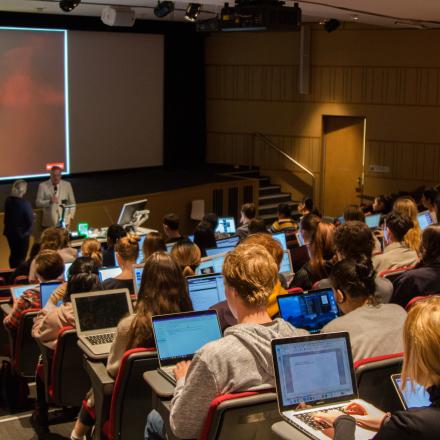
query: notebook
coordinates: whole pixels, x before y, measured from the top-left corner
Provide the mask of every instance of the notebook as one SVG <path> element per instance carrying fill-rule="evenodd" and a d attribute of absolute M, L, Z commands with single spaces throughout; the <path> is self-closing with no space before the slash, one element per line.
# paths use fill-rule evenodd
<path fill-rule="evenodd" d="M 312 333 L 317 333 L 328 323 L 339 316 L 339 310 L 334 296 L 334 292 L 332 288 L 312 290 L 302 293 L 294 293 L 283 295 L 277 297 L 278 304 L 281 317 L 297 328 L 305 329 Z"/>
<path fill-rule="evenodd" d="M 173 371 L 177 363 L 186 360 L 191 360 L 196 352 L 206 344 L 212 341 L 220 339 L 222 335 L 216 311 L 196 311 L 191 312 L 172 314 L 152 317 L 153 330 L 155 339 L 159 362 L 159 373 L 172 383 L 175 384 L 175 380 Z"/>
<path fill-rule="evenodd" d="M 223 276 L 219 273 L 214 273 L 216 274 L 201 275 L 189 277 L 186 278 L 188 288 L 188 292 L 193 306 L 194 311 L 207 310 L 212 306 L 222 301 L 226 300 Z"/>
<path fill-rule="evenodd" d="M 133 313 L 132 302 L 131 302 L 128 289 L 116 289 L 104 291 L 90 292 L 70 295 L 74 311 L 78 339 L 83 342 L 93 354 L 98 355 L 108 354 L 116 332 L 116 328 L 120 320 L 125 316 Z"/>
<path fill-rule="evenodd" d="M 423 211 L 417 215 L 417 219 L 421 229 L 422 229 L 422 231 L 428 227 L 429 225 L 433 224 L 433 220 L 429 211 Z"/>
<path fill-rule="evenodd" d="M 235 220 L 233 217 L 219 217 L 218 221 L 218 225 L 215 231 L 216 232 L 221 233 L 234 234 L 236 233 L 236 229 Z"/>
<path fill-rule="evenodd" d="M 424 407 L 431 405 L 429 394 L 422 385 L 416 384 L 412 385 L 409 379 L 403 392 L 402 387 L 402 383 L 401 374 L 395 374 L 390 376 L 393 384 L 404 409 Z"/>
<path fill-rule="evenodd" d="M 40 284 L 31 284 L 29 285 L 17 285 L 13 287 L 11 287 L 11 292 L 12 298 L 14 302 L 19 298 L 20 298 L 23 293 L 28 290 L 37 288 Z"/>
<path fill-rule="evenodd" d="M 45 283 L 40 283 L 40 305 L 43 309 L 46 305 L 55 289 L 63 283 L 59 282 L 47 282 Z M 57 304 L 57 306 L 61 305 L 62 301 L 60 299 Z"/>
<path fill-rule="evenodd" d="M 272 236 L 275 240 L 279 241 L 283 249 L 283 251 L 286 251 L 287 249 L 287 245 L 286 236 L 284 232 L 280 232 L 276 233 L 273 233 Z"/>
<path fill-rule="evenodd" d="M 117 267 L 105 267 L 100 269 L 99 270 L 99 277 L 101 282 L 105 281 L 105 280 L 110 278 L 114 278 L 120 274 L 122 273 L 122 272 L 121 268 Z"/>
<path fill-rule="evenodd" d="M 378 228 L 380 223 L 381 218 L 381 214 L 373 214 L 365 217 L 365 222 L 369 228 L 374 229 Z"/>
<path fill-rule="evenodd" d="M 278 405 L 280 414 L 283 419 L 313 439 L 326 440 L 332 437 L 332 430 L 324 429 L 314 421 L 314 415 L 318 412 L 324 412 L 332 410 L 341 410 L 354 399 L 358 399 L 358 394 L 348 332 L 333 333 L 278 339 L 271 340 L 275 373 Z M 374 432 L 356 426 L 355 440 L 367 440 L 374 436 Z M 298 408 L 298 404 L 305 402 L 309 408 Z"/>
<path fill-rule="evenodd" d="M 224 260 L 226 253 L 218 254 L 211 256 L 202 258 L 201 262 L 196 271 L 197 275 L 204 274 L 209 274 L 218 273 L 222 272 L 222 268 Z"/>
<path fill-rule="evenodd" d="M 139 292 L 142 276 L 144 265 L 142 264 L 135 264 L 137 265 L 133 265 L 133 275 L 134 291 L 136 295 Z"/>

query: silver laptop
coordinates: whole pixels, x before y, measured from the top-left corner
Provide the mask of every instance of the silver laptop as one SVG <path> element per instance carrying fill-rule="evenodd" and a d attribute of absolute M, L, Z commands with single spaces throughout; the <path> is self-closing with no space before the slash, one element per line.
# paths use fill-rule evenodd
<path fill-rule="evenodd" d="M 210 274 L 188 277 L 186 279 L 189 294 L 194 311 L 207 310 L 212 306 L 226 300 L 223 276 L 219 273 Z"/>
<path fill-rule="evenodd" d="M 332 410 L 341 410 L 354 399 L 358 399 L 358 395 L 348 332 L 339 332 L 319 335 L 278 339 L 272 340 L 272 350 L 274 363 L 279 411 L 283 419 L 313 439 L 324 440 L 331 438 L 332 434 L 314 421 L 314 417 L 317 412 L 326 412 Z M 356 426 L 355 440 L 369 440 L 374 435 L 372 431 Z M 300 403 L 306 403 L 309 408 L 297 408 Z"/>
<path fill-rule="evenodd" d="M 379 226 L 381 218 L 381 214 L 372 214 L 365 217 L 365 222 L 370 229 L 377 229 Z"/>
<path fill-rule="evenodd" d="M 283 252 L 283 258 L 281 262 L 279 273 L 281 273 L 287 275 L 292 275 L 294 272 L 292 264 L 290 250 L 289 252 L 288 250 Z"/>
<path fill-rule="evenodd" d="M 39 287 L 39 284 L 31 284 L 27 285 L 16 285 L 13 287 L 11 287 L 11 294 L 13 302 L 17 301 L 25 291 Z"/>
<path fill-rule="evenodd" d="M 197 268 L 196 273 L 199 275 L 204 274 L 221 273 L 224 260 L 226 253 L 221 253 L 223 254 L 219 254 L 202 258 L 200 264 Z"/>
<path fill-rule="evenodd" d="M 156 316 L 152 317 L 153 328 L 159 362 L 159 373 L 172 383 L 175 384 L 175 378 L 173 372 L 177 363 L 182 361 L 191 360 L 196 352 L 206 344 L 212 341 L 220 339 L 222 335 L 216 311 L 199 311 Z"/>
<path fill-rule="evenodd" d="M 431 405 L 430 397 L 429 394 L 424 387 L 416 383 L 417 384 L 412 385 L 409 379 L 406 385 L 405 390 L 402 390 L 402 383 L 401 374 L 392 374 L 391 379 L 396 391 L 404 409 L 407 410 L 410 408 L 417 408 L 426 407 Z"/>
<path fill-rule="evenodd" d="M 116 289 L 112 290 L 72 294 L 71 299 L 75 316 L 75 320 L 78 337 L 88 348 L 93 354 L 97 355 L 108 354 L 116 332 L 116 328 L 120 320 L 125 316 L 133 313 L 132 303 L 130 297 L 128 289 Z"/>
<path fill-rule="evenodd" d="M 116 277 L 122 273 L 122 269 L 119 267 L 106 267 L 99 269 L 99 277 L 101 282 L 105 281 L 107 279 Z"/>
<path fill-rule="evenodd" d="M 417 219 L 420 227 L 422 231 L 428 227 L 429 226 L 433 224 L 433 220 L 431 215 L 429 211 L 427 210 L 422 212 L 421 212 L 417 215 Z"/>
<path fill-rule="evenodd" d="M 140 287 L 144 265 L 145 264 L 137 264 L 132 266 L 133 275 L 134 291 L 136 295 L 138 294 Z"/>

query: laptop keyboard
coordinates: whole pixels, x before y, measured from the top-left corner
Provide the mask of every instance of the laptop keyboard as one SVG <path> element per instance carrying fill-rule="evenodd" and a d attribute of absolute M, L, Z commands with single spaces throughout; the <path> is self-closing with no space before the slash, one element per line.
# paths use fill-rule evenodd
<path fill-rule="evenodd" d="M 103 344 L 112 343 L 114 339 L 115 333 L 106 333 L 104 334 L 100 334 L 96 335 L 86 336 L 86 339 L 93 345 L 98 345 Z"/>
<path fill-rule="evenodd" d="M 313 428 L 317 430 L 322 430 L 326 428 L 321 424 L 317 423 L 314 419 L 315 416 L 319 413 L 326 413 L 332 411 L 339 411 L 342 415 L 344 412 L 344 407 L 338 407 L 334 408 L 331 408 L 326 410 L 322 410 L 310 412 L 302 414 L 296 414 L 295 417 L 299 419 L 304 423 Z"/>

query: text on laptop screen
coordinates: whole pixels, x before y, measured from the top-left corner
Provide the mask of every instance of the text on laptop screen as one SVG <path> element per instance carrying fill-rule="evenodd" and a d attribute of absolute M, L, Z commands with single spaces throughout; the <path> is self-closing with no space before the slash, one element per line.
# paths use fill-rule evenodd
<path fill-rule="evenodd" d="M 376 228 L 378 227 L 380 222 L 381 214 L 372 214 L 374 215 L 369 215 L 365 217 L 365 221 L 368 227 L 371 228 Z"/>
<path fill-rule="evenodd" d="M 77 313 L 81 331 L 83 332 L 116 327 L 120 320 L 129 313 L 129 309 L 127 301 L 127 297 L 125 291 L 115 293 L 89 296 L 77 297 L 76 302 Z"/>
<path fill-rule="evenodd" d="M 229 248 L 237 246 L 238 243 L 240 239 L 238 236 L 234 236 L 223 239 L 216 240 L 217 248 Z"/>
<path fill-rule="evenodd" d="M 200 274 L 221 273 L 225 255 L 221 254 L 222 255 L 216 255 L 208 260 L 202 261 L 201 262 L 197 269 L 197 273 Z"/>
<path fill-rule="evenodd" d="M 12 288 L 14 297 L 17 299 L 27 290 L 36 288 L 40 285 L 36 284 L 32 284 L 30 285 L 16 286 Z"/>
<path fill-rule="evenodd" d="M 143 266 L 141 267 L 136 267 L 133 269 L 134 273 L 134 284 L 136 294 L 138 292 L 139 292 L 142 276 L 143 271 L 144 267 Z"/>
<path fill-rule="evenodd" d="M 196 311 L 207 310 L 212 306 L 222 301 L 226 300 L 224 283 L 222 275 L 218 274 L 211 276 L 192 277 L 187 279 L 189 296 L 192 302 L 193 308 Z"/>
<path fill-rule="evenodd" d="M 161 361 L 181 359 L 187 358 L 191 359 L 195 352 L 209 342 L 219 339 L 221 336 L 221 331 L 218 322 L 217 315 L 214 311 L 213 313 L 198 315 L 178 315 L 175 317 L 166 317 L 157 319 L 153 319 L 153 323 L 158 353 Z"/>
<path fill-rule="evenodd" d="M 50 297 L 56 288 L 61 285 L 61 282 L 50 282 L 48 283 L 41 283 L 40 286 L 41 304 L 41 308 L 44 308 L 48 301 Z"/>
<path fill-rule="evenodd" d="M 234 250 L 235 248 L 235 246 L 231 246 L 233 247 L 215 248 L 210 248 L 206 249 L 206 252 L 207 256 L 212 256 L 229 252 Z"/>
<path fill-rule="evenodd" d="M 337 398 L 341 400 L 354 394 L 347 343 L 345 337 L 333 337 L 335 338 L 301 341 L 277 345 L 276 352 L 279 376 L 280 392 L 283 406 L 295 405 L 304 402 L 314 402 Z"/>
<path fill-rule="evenodd" d="M 279 271 L 281 273 L 293 273 L 293 270 L 291 266 L 290 261 L 291 261 L 288 254 L 289 251 L 284 251 L 283 255 L 283 259 L 282 259 Z"/>
<path fill-rule="evenodd" d="M 333 291 L 330 287 L 329 289 L 322 289 L 303 294 L 287 295 L 282 295 L 278 297 L 278 301 L 281 317 L 296 327 L 305 329 L 313 333 L 320 331 L 326 324 L 337 317 L 339 313 Z"/>
<path fill-rule="evenodd" d="M 425 211 L 423 212 L 418 214 L 417 216 L 418 222 L 420 226 L 421 230 L 422 230 L 426 229 L 429 225 L 433 224 L 433 221 L 431 215 L 429 211 Z"/>
<path fill-rule="evenodd" d="M 429 394 L 425 389 L 425 388 L 418 384 L 414 384 L 414 388 L 411 384 L 410 380 L 408 379 L 405 390 L 404 392 L 401 388 L 402 381 L 400 377 L 396 378 L 396 382 L 400 389 L 407 408 L 416 408 L 423 407 L 431 405 Z"/>
<path fill-rule="evenodd" d="M 284 250 L 282 251 L 287 250 L 287 244 L 286 237 L 284 232 L 278 232 L 280 233 L 276 233 L 272 234 L 272 237 L 276 240 L 280 242 L 283 249 Z"/>
<path fill-rule="evenodd" d="M 215 232 L 231 234 L 235 234 L 236 232 L 235 219 L 232 217 L 220 217 L 218 220 L 218 225 Z"/>
<path fill-rule="evenodd" d="M 99 270 L 99 275 L 101 282 L 105 281 L 105 280 L 110 278 L 114 278 L 123 272 L 122 271 L 119 267 L 109 267 L 107 268 L 103 268 Z"/>
<path fill-rule="evenodd" d="M 73 263 L 65 263 L 64 278 L 67 282 L 69 274 L 69 270 L 72 264 Z"/>

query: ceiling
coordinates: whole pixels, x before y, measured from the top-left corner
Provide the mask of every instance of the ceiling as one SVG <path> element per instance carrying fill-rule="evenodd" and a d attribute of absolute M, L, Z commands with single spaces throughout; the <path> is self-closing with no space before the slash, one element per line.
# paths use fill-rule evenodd
<path fill-rule="evenodd" d="M 352 22 L 396 28 L 440 28 L 440 0 L 423 0 L 418 2 L 414 0 L 312 0 L 308 1 L 298 1 L 303 13 L 303 21 L 314 22 L 334 18 L 347 22 Z M 136 12 L 137 19 L 155 19 L 152 8 L 157 4 L 157 0 L 82 0 L 79 6 L 69 14 L 73 15 L 100 16 L 102 7 L 106 5 L 124 5 L 131 6 Z M 59 8 L 58 0 L 0 0 L 0 11 L 7 11 L 40 13 L 53 14 L 66 14 Z M 211 17 L 220 10 L 225 0 L 193 0 L 202 3 L 202 10 L 208 11 L 200 15 L 201 19 Z M 183 21 L 184 11 L 189 1 L 175 0 L 176 11 L 160 20 Z M 294 1 L 287 0 L 285 4 L 292 6 Z M 231 5 L 235 0 L 230 0 Z"/>

